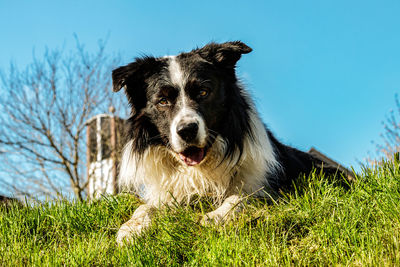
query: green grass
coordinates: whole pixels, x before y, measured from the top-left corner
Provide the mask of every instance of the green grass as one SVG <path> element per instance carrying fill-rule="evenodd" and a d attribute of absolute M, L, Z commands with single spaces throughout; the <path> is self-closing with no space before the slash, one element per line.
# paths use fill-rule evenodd
<path fill-rule="evenodd" d="M 119 226 L 128 219 L 140 202 L 132 196 L 126 195 L 111 197 L 92 203 L 72 203 L 68 202 L 46 203 L 41 206 L 0 208 L 0 266 L 43 265 L 84 265 L 157 265 L 170 266 L 185 265 L 190 266 L 261 265 L 265 266 L 300 265 L 400 266 L 400 162 L 384 162 L 376 169 L 364 169 L 362 174 L 348 188 L 317 175 L 303 178 L 296 185 L 296 190 L 286 195 L 276 203 L 269 204 L 259 201 L 247 204 L 243 213 L 237 220 L 223 227 L 203 227 L 199 225 L 200 207 L 174 207 L 159 212 L 150 231 L 136 239 L 132 245 L 120 248 L 115 244 L 115 235 Z"/>

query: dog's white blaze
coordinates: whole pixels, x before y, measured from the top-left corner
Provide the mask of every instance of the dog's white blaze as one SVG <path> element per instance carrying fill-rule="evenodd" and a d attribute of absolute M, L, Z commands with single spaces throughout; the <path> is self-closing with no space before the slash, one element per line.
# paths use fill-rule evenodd
<path fill-rule="evenodd" d="M 177 133 L 177 127 L 179 123 L 187 123 L 187 124 L 192 122 L 197 123 L 199 128 L 197 137 L 200 146 L 205 146 L 207 137 L 206 125 L 202 117 L 194 110 L 188 107 L 187 102 L 187 97 L 185 93 L 185 88 L 187 80 L 188 75 L 183 72 L 180 65 L 175 56 L 169 56 L 169 70 L 171 82 L 180 89 L 181 110 L 177 114 L 173 120 L 170 127 L 171 139 L 171 145 L 173 149 L 177 152 L 183 151 L 185 147 L 183 142 Z"/>
<path fill-rule="evenodd" d="M 170 78 L 172 83 L 177 86 L 182 90 L 183 90 L 186 84 L 187 80 L 187 75 L 182 71 L 181 67 L 176 58 L 176 56 L 170 56 L 169 59 L 169 64 L 168 69 L 170 74 Z"/>
<path fill-rule="evenodd" d="M 266 192 L 262 189 L 268 182 L 268 175 L 273 174 L 280 166 L 275 156 L 274 151 L 264 126 L 253 105 L 250 112 L 250 129 L 254 138 L 248 136 L 244 137 L 244 150 L 238 163 L 239 151 L 235 152 L 233 160 L 222 159 L 228 145 L 224 139 L 218 136 L 202 163 L 194 167 L 183 165 L 178 157 L 167 148 L 161 146 L 148 148 L 143 155 L 139 155 L 132 151 L 132 140 L 127 144 L 123 153 L 119 181 L 120 186 L 141 192 L 147 203 L 153 205 L 167 204 L 175 200 L 179 202 L 189 201 L 192 196 L 197 195 L 201 196 L 210 195 L 217 201 L 222 201 L 226 195 L 235 194 L 250 194 L 255 193 L 260 196 L 265 196 Z M 250 104 L 252 103 L 246 95 Z"/>

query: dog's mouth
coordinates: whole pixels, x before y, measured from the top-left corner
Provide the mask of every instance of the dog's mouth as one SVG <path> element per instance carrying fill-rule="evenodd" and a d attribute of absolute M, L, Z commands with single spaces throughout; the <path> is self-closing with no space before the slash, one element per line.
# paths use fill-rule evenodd
<path fill-rule="evenodd" d="M 186 165 L 190 166 L 194 166 L 202 162 L 206 155 L 207 150 L 204 146 L 204 148 L 194 147 L 196 146 L 192 146 L 185 149 L 185 150 L 179 153 L 178 154 L 180 158 Z"/>

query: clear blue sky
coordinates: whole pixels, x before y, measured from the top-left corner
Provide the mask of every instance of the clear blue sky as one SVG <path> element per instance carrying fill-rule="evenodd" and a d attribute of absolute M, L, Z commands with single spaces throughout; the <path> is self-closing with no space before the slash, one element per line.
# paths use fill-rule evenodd
<path fill-rule="evenodd" d="M 318 1 L 208 1 L 39 1 L 12 1 L 0 0 L 0 68 L 7 68 L 11 59 L 21 68 L 32 60 L 32 50 L 40 56 L 44 48 L 73 47 L 75 32 L 88 49 L 96 49 L 98 40 L 108 36 L 107 52 L 120 52 L 125 63 L 144 52 L 159 56 L 188 50 L 212 41 L 242 40 L 254 49 L 252 53 L 244 56 L 239 64 L 238 72 L 254 95 L 258 107 L 265 122 L 281 141 L 304 150 L 313 146 L 345 165 L 356 165 L 356 159 L 363 160 L 369 151 L 375 151 L 371 140 L 380 141 L 379 133 L 383 131 L 381 122 L 394 106 L 394 94 L 400 90 L 400 1 Z"/>

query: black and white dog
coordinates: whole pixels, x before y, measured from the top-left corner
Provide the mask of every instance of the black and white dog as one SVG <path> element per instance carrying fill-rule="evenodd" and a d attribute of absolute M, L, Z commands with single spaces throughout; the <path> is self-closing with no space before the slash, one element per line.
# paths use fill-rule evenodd
<path fill-rule="evenodd" d="M 302 173 L 307 174 L 314 168 L 321 168 L 322 161 L 308 154 L 280 143 L 263 124 L 249 95 L 237 79 L 235 72 L 235 65 L 242 55 L 253 51 L 250 47 L 238 41 L 219 44 L 211 43 L 201 48 L 174 56 L 156 58 L 152 57 L 137 58 L 135 62 L 115 69 L 112 74 L 114 92 L 124 87 L 132 110 L 129 120 L 128 141 L 123 152 L 119 178 L 120 185 L 141 192 L 146 203 L 140 206 L 129 221 L 122 225 L 117 234 L 117 242 L 121 244 L 150 225 L 152 214 L 155 209 L 175 201 L 188 203 L 193 196 L 211 196 L 222 205 L 205 216 L 203 222 L 223 222 L 238 210 L 239 204 L 243 197 L 250 195 L 259 196 L 275 195 L 280 189 L 289 185 Z M 324 170 L 335 172 L 336 168 L 331 168 L 324 166 Z"/>

